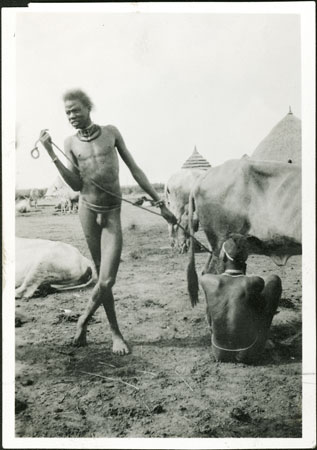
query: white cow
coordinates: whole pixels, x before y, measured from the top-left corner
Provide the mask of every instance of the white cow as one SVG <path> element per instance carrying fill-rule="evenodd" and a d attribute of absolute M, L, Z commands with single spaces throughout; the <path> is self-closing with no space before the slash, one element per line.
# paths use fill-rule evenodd
<path fill-rule="evenodd" d="M 46 196 L 51 196 L 56 198 L 57 205 L 60 205 L 62 213 L 71 212 L 76 212 L 78 208 L 79 193 L 74 191 L 59 177 L 58 177 L 52 185 L 47 191 Z"/>
<path fill-rule="evenodd" d="M 167 206 L 175 216 L 177 220 L 185 230 L 188 230 L 188 207 L 190 191 L 195 183 L 202 175 L 206 173 L 206 170 L 198 169 L 182 169 L 171 176 L 165 186 L 165 197 Z M 177 224 L 176 225 L 168 224 L 168 227 L 171 246 L 177 248 L 182 254 L 188 250 L 188 239 L 183 229 Z"/>
<path fill-rule="evenodd" d="M 58 241 L 54 241 L 39 239 L 29 239 L 16 237 L 16 260 L 15 297 L 19 298 L 23 297 L 28 298 L 32 297 L 37 290 L 52 288 L 56 290 L 62 290 L 87 286 L 94 279 L 93 270 L 93 263 L 85 257 L 74 247 L 68 244 Z"/>
<path fill-rule="evenodd" d="M 40 197 L 40 190 L 35 188 L 32 188 L 30 192 L 30 201 L 33 202 L 34 207 L 37 208 L 38 200 Z"/>
<path fill-rule="evenodd" d="M 21 213 L 26 213 L 31 211 L 30 198 L 27 197 L 22 200 L 19 200 L 16 204 L 16 212 Z"/>

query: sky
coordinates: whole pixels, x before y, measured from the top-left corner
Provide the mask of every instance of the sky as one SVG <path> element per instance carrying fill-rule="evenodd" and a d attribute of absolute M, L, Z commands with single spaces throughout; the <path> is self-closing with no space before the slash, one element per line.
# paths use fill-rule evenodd
<path fill-rule="evenodd" d="M 48 187 L 59 174 L 42 146 L 40 159 L 35 160 L 30 157 L 30 152 L 42 129 L 47 128 L 56 144 L 63 148 L 64 139 L 75 132 L 66 120 L 62 96 L 66 90 L 79 87 L 86 91 L 96 105 L 92 115 L 93 121 L 101 125 L 113 124 L 119 129 L 136 162 L 144 171 L 151 182 L 165 183 L 172 174 L 178 171 L 195 147 L 214 167 L 229 159 L 252 153 L 259 143 L 288 112 L 290 105 L 295 116 L 301 118 L 301 70 L 300 17 L 295 14 L 209 14 L 79 13 L 75 12 L 65 13 L 21 11 L 16 14 L 16 188 Z M 135 183 L 127 167 L 121 161 L 120 180 L 123 185 Z"/>

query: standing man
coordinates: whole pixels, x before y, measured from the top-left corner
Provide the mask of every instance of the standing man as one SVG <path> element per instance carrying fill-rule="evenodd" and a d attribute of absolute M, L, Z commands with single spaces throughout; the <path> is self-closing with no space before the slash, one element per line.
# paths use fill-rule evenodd
<path fill-rule="evenodd" d="M 207 319 L 211 333 L 211 342 L 214 355 L 218 361 L 243 362 L 253 362 L 258 358 L 265 347 L 273 317 L 276 312 L 282 291 L 281 279 L 274 274 L 265 279 L 258 276 L 246 276 L 246 261 L 248 256 L 244 238 L 238 235 L 233 236 L 224 242 L 220 256 L 224 264 L 225 270 L 221 275 L 206 274 L 201 276 L 200 281 L 206 296 L 207 308 Z"/>
<path fill-rule="evenodd" d="M 165 205 L 149 182 L 145 174 L 137 165 L 127 147 L 118 129 L 112 125 L 100 126 L 93 123 L 90 116 L 93 105 L 89 97 L 82 90 L 72 90 L 65 93 L 63 97 L 66 114 L 71 125 L 77 130 L 76 134 L 67 138 L 64 145 L 66 155 L 74 164 L 69 162 L 66 168 L 55 154 L 51 142 L 51 138 L 45 129 L 41 131 L 40 140 L 66 183 L 75 191 L 80 191 L 79 210 L 79 216 L 86 240 L 97 270 L 98 280 L 84 313 L 78 320 L 74 344 L 79 346 L 86 344 L 86 332 L 88 322 L 102 302 L 111 328 L 113 344 L 113 352 L 121 355 L 129 353 L 129 349 L 120 332 L 116 316 L 112 288 L 115 283 L 121 255 L 122 245 L 121 210 L 121 191 L 119 183 L 119 166 L 118 153 L 130 170 L 134 178 L 143 190 L 152 197 L 161 210 L 162 215 L 169 223 L 176 223 L 176 219 Z M 92 180 L 104 189 L 98 189 Z"/>

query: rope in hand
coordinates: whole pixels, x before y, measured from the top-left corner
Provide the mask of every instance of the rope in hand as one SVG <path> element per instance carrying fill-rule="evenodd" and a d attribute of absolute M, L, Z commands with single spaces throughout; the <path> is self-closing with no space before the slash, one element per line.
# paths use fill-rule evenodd
<path fill-rule="evenodd" d="M 107 190 L 102 186 L 90 177 L 90 182 L 95 186 L 102 191 L 119 199 L 134 206 L 144 210 L 152 214 L 162 217 L 161 214 L 151 210 L 139 205 L 137 205 L 131 201 L 126 199 Z M 204 249 L 209 253 L 212 254 L 212 251 L 199 241 L 196 237 L 191 234 L 178 222 L 174 225 L 176 225 L 184 231 L 185 235 L 190 237 L 194 239 L 197 244 Z M 73 160 L 67 156 L 63 150 L 61 150 L 51 139 L 51 144 L 80 172 L 79 165 L 75 164 Z M 37 144 L 40 140 L 37 140 L 35 146 L 31 151 L 31 155 L 34 159 L 38 159 L 40 155 Z"/>

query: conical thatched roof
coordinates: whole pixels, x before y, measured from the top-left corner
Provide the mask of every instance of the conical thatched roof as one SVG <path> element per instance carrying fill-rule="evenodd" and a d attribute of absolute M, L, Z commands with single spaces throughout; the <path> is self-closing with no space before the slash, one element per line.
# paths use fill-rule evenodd
<path fill-rule="evenodd" d="M 196 147 L 196 145 L 192 154 L 185 162 L 182 167 L 182 169 L 197 169 L 208 170 L 211 166 L 209 162 L 197 151 Z"/>
<path fill-rule="evenodd" d="M 287 162 L 291 162 L 295 164 L 301 165 L 301 120 L 294 116 L 290 108 L 289 113 L 282 119 L 260 143 L 256 148 L 251 156 L 251 158 L 259 160 L 273 160 Z"/>
<path fill-rule="evenodd" d="M 47 196 L 55 196 L 57 191 L 66 186 L 66 184 L 59 175 L 57 177 L 47 190 L 46 195 Z"/>

